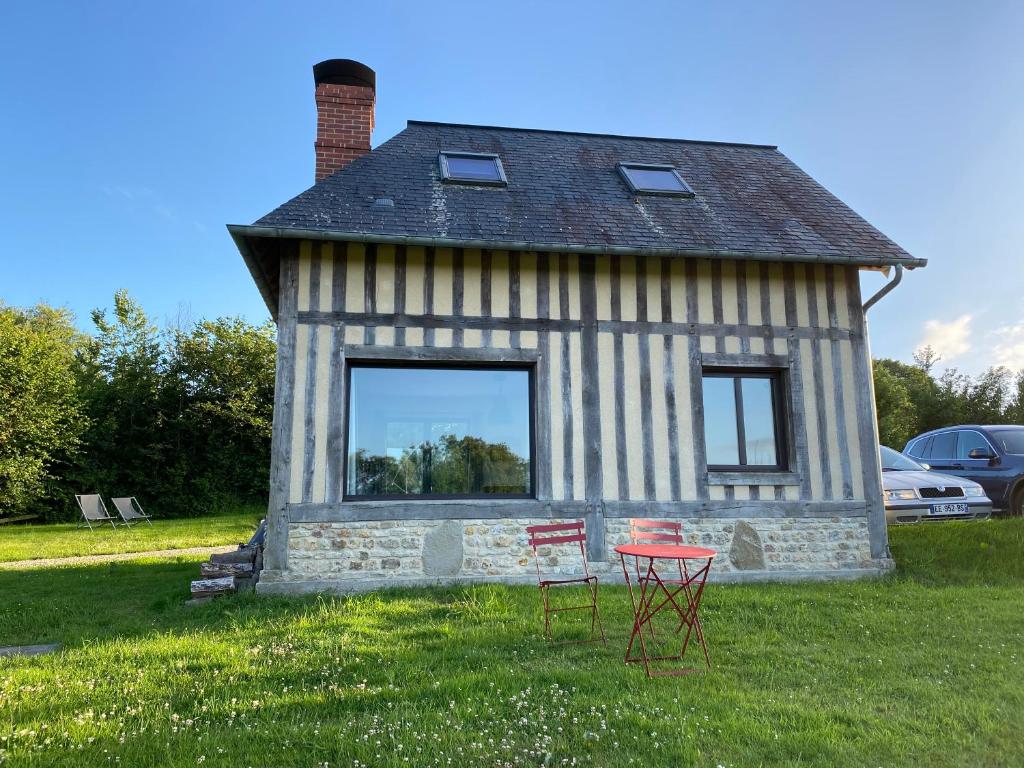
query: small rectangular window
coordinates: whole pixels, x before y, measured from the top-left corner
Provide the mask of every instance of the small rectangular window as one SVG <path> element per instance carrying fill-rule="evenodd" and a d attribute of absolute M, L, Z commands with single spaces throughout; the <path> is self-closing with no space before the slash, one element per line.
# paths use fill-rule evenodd
<path fill-rule="evenodd" d="M 507 183 L 500 157 L 495 154 L 447 152 L 443 152 L 438 155 L 442 180 L 470 184 L 497 185 L 503 186 Z"/>
<path fill-rule="evenodd" d="M 710 470 L 738 469 L 784 470 L 786 466 L 781 389 L 781 375 L 774 371 L 753 371 L 705 370 L 702 378 L 706 461 Z"/>
<path fill-rule="evenodd" d="M 693 197 L 694 193 L 676 169 L 670 165 L 627 163 L 620 163 L 618 167 L 622 175 L 633 193 L 660 194 Z"/>
<path fill-rule="evenodd" d="M 473 497 L 529 497 L 532 493 L 532 432 L 531 371 L 526 368 L 494 367 L 484 368 L 431 366 L 355 365 L 350 368 L 349 388 L 346 498 Z"/>

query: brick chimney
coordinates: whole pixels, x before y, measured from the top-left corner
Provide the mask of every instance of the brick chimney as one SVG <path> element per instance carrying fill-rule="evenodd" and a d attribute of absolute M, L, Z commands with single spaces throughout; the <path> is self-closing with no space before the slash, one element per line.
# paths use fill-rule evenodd
<path fill-rule="evenodd" d="M 319 181 L 347 165 L 355 159 L 368 153 L 374 124 L 375 86 L 375 71 L 358 62 L 345 59 L 333 59 L 314 64 L 315 95 L 317 111 L 317 122 L 315 180 Z"/>

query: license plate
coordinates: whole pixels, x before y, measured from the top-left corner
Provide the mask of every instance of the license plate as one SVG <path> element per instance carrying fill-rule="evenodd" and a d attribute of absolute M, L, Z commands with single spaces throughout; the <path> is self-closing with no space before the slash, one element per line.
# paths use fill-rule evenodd
<path fill-rule="evenodd" d="M 945 504 L 935 504 L 930 507 L 930 514 L 933 515 L 967 514 L 968 510 L 968 505 L 964 503 L 947 503 Z"/>

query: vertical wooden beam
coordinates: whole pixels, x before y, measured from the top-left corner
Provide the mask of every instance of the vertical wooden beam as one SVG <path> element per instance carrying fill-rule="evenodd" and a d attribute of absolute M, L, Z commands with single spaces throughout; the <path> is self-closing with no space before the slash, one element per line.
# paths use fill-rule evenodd
<path fill-rule="evenodd" d="M 807 500 L 811 498 L 810 463 L 807 441 L 806 416 L 806 404 L 802 372 L 802 359 L 799 340 L 794 333 L 797 326 L 796 294 L 794 264 L 786 263 L 783 268 L 783 285 L 786 323 L 789 329 L 787 341 L 790 370 L 789 382 L 790 388 L 790 408 L 792 419 L 792 437 L 800 484 L 800 499 Z"/>
<path fill-rule="evenodd" d="M 434 247 L 427 247 L 425 250 L 425 262 L 423 292 L 423 312 L 426 316 L 432 314 L 434 310 L 434 270 L 436 254 Z M 423 330 L 424 346 L 434 346 L 435 333 L 433 328 L 428 327 Z"/>
<path fill-rule="evenodd" d="M 814 385 L 815 410 L 819 443 L 815 450 L 820 455 L 823 498 L 830 501 L 833 497 L 833 488 L 830 449 L 828 438 L 828 419 L 826 409 L 834 404 L 826 401 L 823 358 L 821 348 L 823 341 L 812 337 L 810 341 Z M 805 283 L 808 306 L 809 327 L 819 328 L 819 318 L 817 298 L 817 271 L 810 265 L 805 265 Z"/>
<path fill-rule="evenodd" d="M 642 331 L 637 335 L 640 370 L 640 424 L 642 443 L 643 475 L 644 499 L 653 501 L 656 497 L 654 471 L 654 443 L 653 438 L 650 345 L 650 336 L 646 331 Z M 637 321 L 644 323 L 648 322 L 647 271 L 647 260 L 640 257 L 637 261 L 636 278 Z"/>
<path fill-rule="evenodd" d="M 376 313 L 377 309 L 376 275 L 377 255 L 377 245 L 370 243 L 365 246 L 364 275 L 364 305 L 366 313 Z M 364 332 L 366 344 L 371 345 L 376 343 L 376 327 L 367 323 Z"/>
<path fill-rule="evenodd" d="M 859 276 L 856 268 L 848 266 L 846 280 L 848 308 L 851 327 L 854 375 L 858 397 L 856 404 L 864 489 L 868 511 L 868 525 L 872 558 L 889 558 L 888 540 L 883 500 L 876 411 L 867 323 L 861 303 Z"/>
<path fill-rule="evenodd" d="M 724 325 L 723 298 L 722 275 L 722 261 L 714 258 L 711 262 L 711 280 L 713 323 L 717 326 Z M 725 340 L 724 336 L 716 334 L 714 341 L 716 353 L 725 353 Z"/>
<path fill-rule="evenodd" d="M 406 245 L 397 245 L 395 251 L 394 308 L 395 314 L 404 314 L 406 310 L 406 282 L 408 258 Z M 405 346 L 405 327 L 396 327 L 395 332 L 395 346 Z"/>
<path fill-rule="evenodd" d="M 838 443 L 842 476 L 842 493 L 844 501 L 853 499 L 853 481 L 850 460 L 850 450 L 846 416 L 846 406 L 844 392 L 844 379 L 842 367 L 841 344 L 837 338 L 830 341 L 834 400 L 834 411 L 836 415 L 836 435 Z M 832 264 L 826 268 L 826 297 L 829 327 L 835 328 L 839 327 L 835 290 L 835 276 L 838 266 Z"/>
<path fill-rule="evenodd" d="M 678 420 L 674 374 L 674 336 L 666 333 L 663 337 L 664 351 L 663 365 L 664 391 L 668 435 L 669 455 L 670 494 L 672 501 L 681 501 L 681 480 L 679 462 Z M 672 295 L 671 260 L 663 257 L 660 261 L 661 299 L 661 318 L 663 322 L 672 322 Z"/>
<path fill-rule="evenodd" d="M 302 501 L 308 503 L 312 501 L 314 468 L 316 451 L 315 419 L 317 392 L 317 362 L 320 332 L 326 332 L 327 328 L 312 323 L 306 336 L 307 346 L 304 410 L 303 416 L 304 430 L 302 469 Z M 319 309 L 321 253 L 317 252 L 310 256 L 309 283 L 309 307 Z"/>
<path fill-rule="evenodd" d="M 550 333 L 546 330 L 538 332 L 538 356 L 536 390 L 537 394 L 536 421 L 536 457 L 538 464 L 535 474 L 538 486 L 536 490 L 538 499 L 547 500 L 552 498 L 551 477 L 551 386 Z M 537 318 L 550 319 L 549 271 L 550 267 L 550 255 L 544 252 L 537 255 Z M 490 300 L 489 294 L 487 300 L 489 306 Z"/>
<path fill-rule="evenodd" d="M 601 455 L 601 425 L 600 388 L 598 372 L 596 257 L 588 255 L 579 258 L 581 333 L 581 371 L 583 415 L 582 436 L 584 451 L 585 495 L 590 505 L 586 522 L 588 555 L 590 560 L 601 561 L 606 559 L 606 553 L 603 508 L 602 502 L 603 482 Z"/>
<path fill-rule="evenodd" d="M 329 394 L 328 409 L 326 487 L 325 499 L 327 503 L 338 503 L 343 497 L 344 480 L 343 469 L 345 461 L 344 452 L 344 435 L 347 421 L 345 387 L 345 325 L 332 327 L 328 390 Z M 332 274 L 332 311 L 345 312 L 347 281 L 347 243 L 337 243 L 334 247 L 334 266 Z M 402 245 L 403 273 L 404 278 L 404 267 L 405 249 Z"/>
<path fill-rule="evenodd" d="M 275 377 L 275 401 L 272 428 L 270 481 L 265 552 L 265 567 L 269 570 L 286 570 L 288 566 L 288 525 L 286 508 L 289 488 L 293 414 L 292 410 L 294 379 L 294 366 L 297 322 L 298 266 L 297 246 L 288 245 L 279 262 L 278 338 Z"/>
<path fill-rule="evenodd" d="M 625 416 L 625 374 L 623 334 L 617 330 L 613 335 L 614 409 L 616 441 L 617 486 L 619 500 L 629 500 L 629 487 Z M 617 321 L 622 320 L 621 275 L 621 258 L 612 255 L 610 267 L 610 299 L 612 320 Z"/>
<path fill-rule="evenodd" d="M 702 374 L 700 340 L 694 324 L 700 321 L 698 310 L 697 260 L 687 259 L 685 268 L 686 282 L 686 317 L 692 328 L 687 338 L 688 370 L 692 418 L 691 427 L 694 452 L 694 464 L 695 486 L 699 500 L 706 500 L 710 498 L 707 480 L 707 467 L 704 424 Z"/>
<path fill-rule="evenodd" d="M 509 318 L 521 318 L 521 271 L 520 267 L 521 255 L 518 251 L 511 251 L 508 256 L 509 270 Z M 520 331 L 514 329 L 510 334 L 510 347 L 515 348 L 520 348 Z"/>

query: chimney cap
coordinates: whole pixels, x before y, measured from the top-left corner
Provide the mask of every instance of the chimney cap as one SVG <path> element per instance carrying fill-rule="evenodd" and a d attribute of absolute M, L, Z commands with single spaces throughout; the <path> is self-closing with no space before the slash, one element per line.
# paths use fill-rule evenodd
<path fill-rule="evenodd" d="M 376 76 L 374 70 L 359 62 L 348 59 L 329 59 L 314 65 L 313 69 L 315 84 L 332 84 L 362 86 L 375 90 L 375 82 Z"/>

